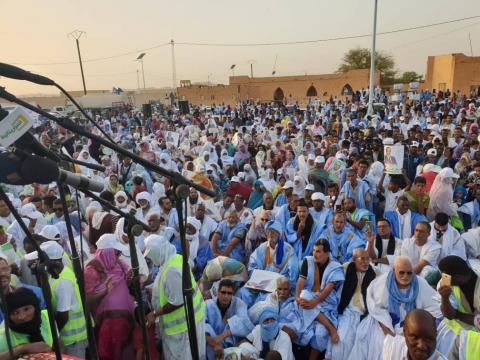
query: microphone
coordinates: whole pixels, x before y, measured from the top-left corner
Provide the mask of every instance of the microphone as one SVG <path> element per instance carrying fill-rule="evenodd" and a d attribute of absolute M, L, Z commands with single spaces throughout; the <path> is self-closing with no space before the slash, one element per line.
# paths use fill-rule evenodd
<path fill-rule="evenodd" d="M 103 183 L 59 168 L 55 161 L 35 155 L 29 155 L 25 156 L 16 152 L 5 152 L 0 153 L 0 182 L 15 185 L 24 185 L 33 183 L 48 184 L 54 181 L 58 181 L 79 189 L 86 189 L 93 192 L 101 192 L 104 187 Z"/>
<path fill-rule="evenodd" d="M 0 63 L 0 76 L 3 76 L 9 78 L 20 80 L 30 81 L 42 85 L 55 85 L 54 81 L 46 77 L 36 74 L 27 71 L 15 66 L 3 63 Z"/>

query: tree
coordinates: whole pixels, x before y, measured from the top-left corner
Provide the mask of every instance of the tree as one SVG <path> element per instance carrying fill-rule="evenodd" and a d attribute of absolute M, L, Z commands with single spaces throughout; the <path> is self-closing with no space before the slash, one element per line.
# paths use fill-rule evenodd
<path fill-rule="evenodd" d="M 354 48 L 356 49 L 351 49 L 343 56 L 342 61 L 337 70 L 337 73 L 342 73 L 356 69 L 369 69 L 371 61 L 371 51 L 366 48 Z M 392 56 L 388 54 L 380 52 L 376 52 L 376 60 L 375 62 L 376 68 L 380 73 L 380 83 L 386 85 L 393 84 L 396 72 L 395 67 L 395 62 Z"/>
<path fill-rule="evenodd" d="M 399 78 L 395 79 L 396 84 L 397 83 L 401 83 L 406 84 L 412 82 L 420 81 L 422 77 L 422 75 L 418 74 L 414 71 L 405 71 Z"/>

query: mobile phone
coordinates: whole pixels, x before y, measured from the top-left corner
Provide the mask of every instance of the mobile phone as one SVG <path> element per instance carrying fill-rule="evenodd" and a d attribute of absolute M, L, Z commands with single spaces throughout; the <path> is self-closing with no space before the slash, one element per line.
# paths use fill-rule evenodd
<path fill-rule="evenodd" d="M 442 273 L 441 276 L 441 284 L 444 286 L 451 286 L 451 275 L 444 273 Z"/>
<path fill-rule="evenodd" d="M 365 232 L 370 233 L 368 232 L 372 232 L 372 222 L 370 221 L 366 221 L 365 226 Z"/>

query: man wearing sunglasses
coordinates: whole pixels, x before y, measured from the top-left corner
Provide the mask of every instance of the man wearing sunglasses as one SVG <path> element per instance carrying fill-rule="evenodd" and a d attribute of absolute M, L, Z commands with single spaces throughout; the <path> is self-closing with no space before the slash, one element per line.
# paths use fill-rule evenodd
<path fill-rule="evenodd" d="M 424 279 L 415 273 L 413 264 L 408 257 L 398 256 L 394 262 L 393 269 L 375 279 L 370 285 L 367 290 L 366 300 L 368 304 L 369 315 L 361 321 L 358 327 L 354 345 L 351 354 L 355 354 L 354 360 L 380 359 L 384 340 L 387 335 L 394 336 L 400 336 L 403 332 L 404 321 L 407 314 L 414 309 L 422 309 L 427 311 L 436 319 L 442 318 L 439 295 Z"/>
<path fill-rule="evenodd" d="M 233 281 L 228 279 L 224 279 L 220 281 L 217 293 L 217 298 L 206 300 L 206 321 L 205 328 L 207 347 L 207 359 L 223 358 L 223 349 L 234 346 L 253 329 L 253 325 L 248 317 L 247 306 L 242 300 L 235 296 L 235 285 Z"/>

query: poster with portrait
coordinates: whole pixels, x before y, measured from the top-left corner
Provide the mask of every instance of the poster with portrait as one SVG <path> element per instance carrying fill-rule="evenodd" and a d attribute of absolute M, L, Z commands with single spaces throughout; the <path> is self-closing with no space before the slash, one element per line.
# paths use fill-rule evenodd
<path fill-rule="evenodd" d="M 165 138 L 166 142 L 172 144 L 176 147 L 180 146 L 179 145 L 179 134 L 175 132 L 171 131 L 167 131 L 166 134 Z"/>
<path fill-rule="evenodd" d="M 403 167 L 404 151 L 404 145 L 384 145 L 384 160 L 385 172 L 389 174 L 402 174 Z"/>

